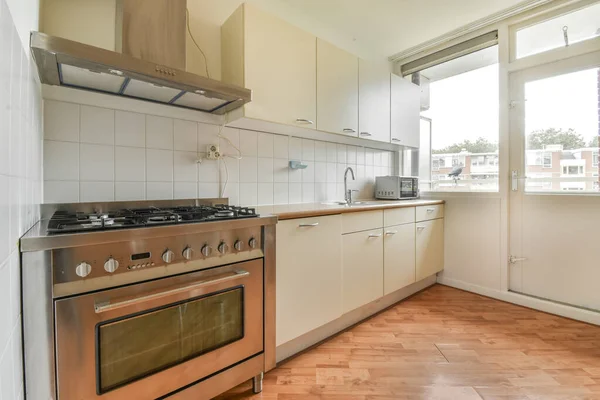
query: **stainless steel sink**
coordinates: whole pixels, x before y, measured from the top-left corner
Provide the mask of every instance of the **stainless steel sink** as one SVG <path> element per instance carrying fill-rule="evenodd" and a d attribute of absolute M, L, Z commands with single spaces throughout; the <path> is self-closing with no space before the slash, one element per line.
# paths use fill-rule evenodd
<path fill-rule="evenodd" d="M 326 202 L 320 203 L 324 205 L 339 206 L 353 206 L 364 205 L 368 203 L 359 201 L 353 202 L 350 204 L 345 203 L 347 202 L 341 201 L 334 201 L 330 202 Z"/>

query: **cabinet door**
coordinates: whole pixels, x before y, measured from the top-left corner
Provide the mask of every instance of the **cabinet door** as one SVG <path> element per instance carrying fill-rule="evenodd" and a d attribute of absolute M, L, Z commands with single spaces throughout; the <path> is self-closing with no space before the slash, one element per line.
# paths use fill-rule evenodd
<path fill-rule="evenodd" d="M 276 344 L 280 345 L 329 322 L 342 315 L 341 215 L 280 221 L 277 226 L 276 235 L 277 243 L 276 256 L 277 260 L 276 293 Z"/>
<path fill-rule="evenodd" d="M 278 18 L 245 4 L 245 86 L 252 90 L 252 101 L 246 105 L 246 116 L 253 118 L 290 125 L 301 125 L 306 128 L 315 128 L 316 118 L 316 37 Z"/>
<path fill-rule="evenodd" d="M 357 137 L 358 131 L 358 58 L 320 39 L 317 39 L 317 128 L 321 131 L 335 132 Z"/>
<path fill-rule="evenodd" d="M 343 256 L 343 312 L 346 313 L 377 299 L 383 296 L 383 229 L 371 230 L 373 231 L 360 232 L 344 235 L 342 236 Z"/>
<path fill-rule="evenodd" d="M 437 219 L 435 220 L 425 221 L 416 223 L 416 280 L 419 281 L 444 269 L 444 219 Z"/>
<path fill-rule="evenodd" d="M 384 68 L 377 66 L 363 60 L 359 60 L 359 137 L 374 140 L 386 142 L 390 142 L 390 78 L 391 74 Z"/>
<path fill-rule="evenodd" d="M 420 143 L 420 88 L 409 81 L 392 73 L 391 78 L 391 139 L 392 143 L 411 147 L 418 148 Z"/>
<path fill-rule="evenodd" d="M 386 295 L 409 285 L 416 281 L 415 274 L 415 223 L 409 223 L 385 228 L 384 233 L 384 294 Z"/>

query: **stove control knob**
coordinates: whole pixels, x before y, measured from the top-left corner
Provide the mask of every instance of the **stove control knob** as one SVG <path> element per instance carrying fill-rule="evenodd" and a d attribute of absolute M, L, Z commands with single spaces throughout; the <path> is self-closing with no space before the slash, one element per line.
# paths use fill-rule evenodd
<path fill-rule="evenodd" d="M 194 251 L 191 247 L 187 247 L 183 250 L 182 255 L 186 260 L 191 260 L 193 256 Z"/>
<path fill-rule="evenodd" d="M 222 254 L 224 254 L 228 252 L 229 251 L 229 247 L 225 242 L 221 242 L 218 246 L 218 251 Z"/>
<path fill-rule="evenodd" d="M 255 238 L 251 238 L 248 243 L 250 248 L 255 249 L 257 247 L 258 243 L 256 239 Z"/>
<path fill-rule="evenodd" d="M 162 255 L 162 258 L 165 263 L 170 263 L 174 260 L 174 256 L 175 256 L 174 252 L 170 250 L 166 250 Z"/>
<path fill-rule="evenodd" d="M 234 247 L 236 251 L 242 251 L 244 245 L 242 241 L 238 240 L 236 240 L 234 244 Z"/>
<path fill-rule="evenodd" d="M 111 257 L 105 262 L 104 267 L 105 271 L 110 272 L 108 273 L 113 273 L 117 270 L 119 266 L 119 262 L 113 258 Z"/>
<path fill-rule="evenodd" d="M 83 278 L 90 274 L 91 272 L 91 265 L 85 262 L 83 262 L 78 265 L 77 266 L 75 270 L 76 274 L 80 277 Z"/>
<path fill-rule="evenodd" d="M 205 244 L 201 249 L 201 254 L 202 252 L 203 256 L 208 257 L 210 256 L 212 252 L 212 248 L 207 244 Z"/>

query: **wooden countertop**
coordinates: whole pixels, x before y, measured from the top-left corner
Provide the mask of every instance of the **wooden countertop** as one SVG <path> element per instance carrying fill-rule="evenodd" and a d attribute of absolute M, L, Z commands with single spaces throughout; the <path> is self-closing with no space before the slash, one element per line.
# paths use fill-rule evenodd
<path fill-rule="evenodd" d="M 445 200 L 422 200 L 410 200 L 388 201 L 384 200 L 378 201 L 366 201 L 365 204 L 359 204 L 351 206 L 339 205 L 334 205 L 319 203 L 296 204 L 282 205 L 275 205 L 259 206 L 255 208 L 260 215 L 275 215 L 281 220 L 331 215 L 346 213 L 396 208 L 423 206 L 429 205 L 444 204 Z"/>

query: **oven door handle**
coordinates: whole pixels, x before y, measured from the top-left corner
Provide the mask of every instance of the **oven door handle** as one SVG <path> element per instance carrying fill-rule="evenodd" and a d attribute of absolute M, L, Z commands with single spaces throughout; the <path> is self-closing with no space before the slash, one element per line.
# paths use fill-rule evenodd
<path fill-rule="evenodd" d="M 134 305 L 175 295 L 181 293 L 212 285 L 218 284 L 248 276 L 251 274 L 247 271 L 243 270 L 239 270 L 220 275 L 212 279 L 201 281 L 190 285 L 184 286 L 169 290 L 134 298 L 130 298 L 113 303 L 109 302 L 104 302 L 95 304 L 95 311 L 97 314 Z"/>

